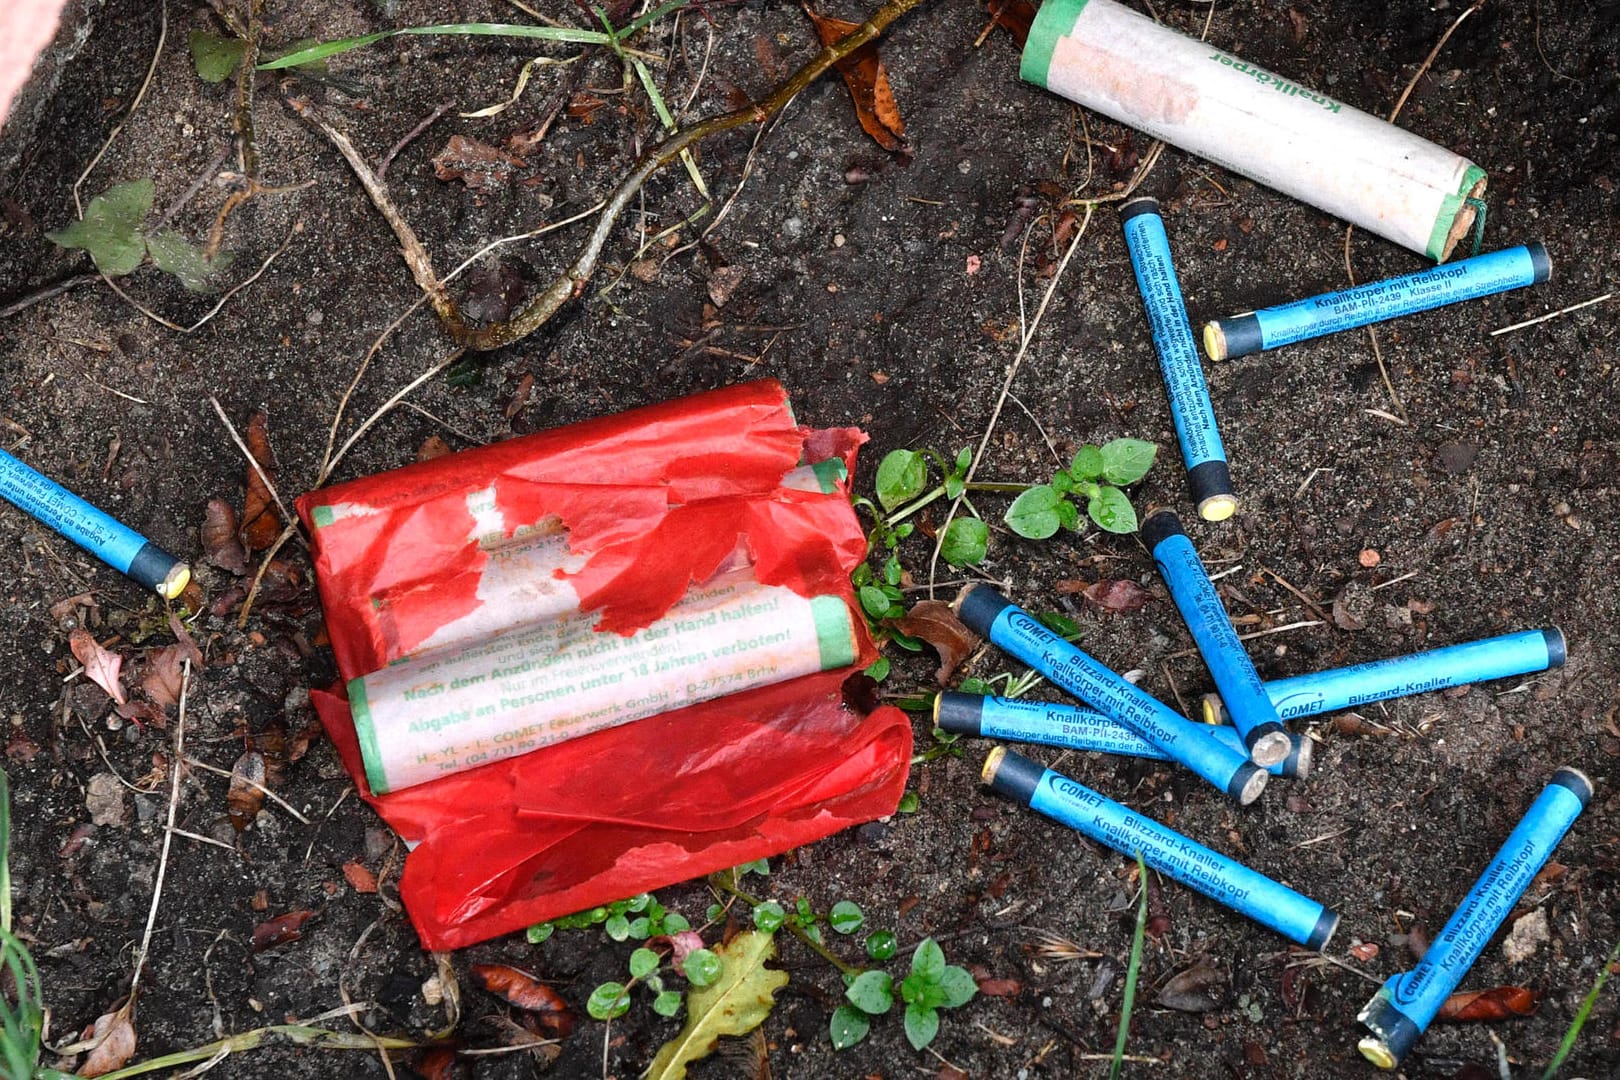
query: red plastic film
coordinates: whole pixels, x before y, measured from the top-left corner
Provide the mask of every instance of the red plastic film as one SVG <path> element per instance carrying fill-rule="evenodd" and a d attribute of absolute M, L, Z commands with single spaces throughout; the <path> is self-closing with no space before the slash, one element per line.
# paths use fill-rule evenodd
<path fill-rule="evenodd" d="M 863 436 L 854 429 L 814 431 L 797 427 L 780 384 L 759 381 L 469 451 L 305 495 L 297 506 L 311 532 L 329 631 L 344 679 L 370 674 L 388 663 L 504 630 L 501 620 L 558 610 L 598 612 L 597 632 L 629 634 L 650 624 L 718 570 L 747 565 L 760 583 L 843 600 L 856 627 L 856 664 L 703 702 L 380 796 L 370 792 L 348 700 L 339 692 L 316 692 L 316 707 L 360 791 L 410 844 L 401 894 L 427 948 L 459 947 L 543 920 L 782 851 L 894 811 L 912 754 L 909 720 L 892 707 L 862 717 L 842 704 L 841 681 L 876 657 L 851 593 L 847 575 L 865 555 L 865 538 L 848 501 L 848 477 Z M 513 552 L 549 551 L 545 573 L 532 573 Z M 512 581 L 523 583 L 521 603 L 511 602 Z"/>

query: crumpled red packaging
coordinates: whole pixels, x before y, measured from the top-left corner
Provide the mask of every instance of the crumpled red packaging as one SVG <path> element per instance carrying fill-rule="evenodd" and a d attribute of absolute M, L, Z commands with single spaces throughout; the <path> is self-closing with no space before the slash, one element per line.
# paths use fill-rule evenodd
<path fill-rule="evenodd" d="M 476 612 L 491 528 L 506 536 L 560 520 L 572 560 L 567 579 L 584 611 L 599 611 L 598 632 L 628 634 L 646 626 L 742 551 L 762 584 L 842 598 L 851 610 L 858 652 L 854 667 L 813 674 L 653 716 L 384 795 L 370 791 L 347 698 L 341 688 L 313 693 L 314 704 L 358 790 L 410 846 L 399 889 L 426 949 L 458 948 L 529 925 L 783 851 L 895 811 L 913 752 L 909 719 L 890 706 L 862 716 L 842 702 L 842 682 L 877 656 L 853 597 L 848 574 L 866 556 L 866 539 L 848 500 L 847 478 L 823 492 L 783 483 L 795 466 L 840 460 L 848 477 L 863 436 L 857 429 L 810 430 L 797 425 L 781 385 L 761 380 L 470 450 L 303 495 L 296 506 L 310 533 L 329 634 L 345 682 L 416 651 L 438 628 Z"/>

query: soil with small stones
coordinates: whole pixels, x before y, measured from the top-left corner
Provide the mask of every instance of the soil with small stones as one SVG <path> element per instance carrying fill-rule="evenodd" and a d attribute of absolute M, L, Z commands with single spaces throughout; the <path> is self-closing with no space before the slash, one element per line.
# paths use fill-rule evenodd
<path fill-rule="evenodd" d="M 1129 1051 L 1142 1078 L 1366 1076 L 1354 1016 L 1380 980 L 1409 966 L 1557 766 L 1584 768 L 1598 793 L 1518 912 L 1544 911 L 1550 939 L 1511 965 L 1494 938 L 1464 985 L 1525 984 L 1544 995 L 1530 1019 L 1432 1028 L 1405 1067 L 1410 1077 L 1494 1077 L 1499 1037 L 1518 1076 L 1540 1076 L 1620 931 L 1620 690 L 1620 514 L 1616 310 L 1612 301 L 1499 337 L 1489 331 L 1614 290 L 1620 263 L 1620 3 L 1486 4 L 1458 28 L 1405 106 L 1400 123 L 1483 164 L 1492 174 L 1486 250 L 1544 238 L 1556 267 L 1550 284 L 1398 320 L 1378 330 L 1393 402 L 1364 331 L 1207 367 L 1243 509 L 1230 523 L 1190 529 L 1242 631 L 1262 675 L 1273 679 L 1521 629 L 1561 625 L 1570 644 L 1563 670 L 1365 707 L 1349 722 L 1310 722 L 1318 766 L 1308 782 L 1278 782 L 1247 810 L 1164 764 L 1038 750 L 1036 757 L 1342 912 L 1333 952 L 1363 973 L 1312 963 L 1280 937 L 1173 883 L 1158 884 Z M 889 449 L 977 445 L 1016 350 L 1021 312 L 1033 315 L 1055 268 L 1068 193 L 1118 191 L 1150 144 L 1017 79 L 1016 45 L 967 0 L 932 0 L 897 24 L 882 46 L 911 149 L 889 155 L 860 132 L 845 88 L 828 78 L 803 93 L 757 142 L 751 126 L 703 144 L 699 163 L 726 216 L 700 245 L 674 227 L 700 203 L 682 169 L 661 172 L 613 233 L 594 284 L 545 328 L 459 379 L 432 378 L 358 442 L 339 479 L 408 463 L 431 436 L 456 449 L 763 375 L 784 381 L 804 422 L 869 430 L 861 488 Z M 2 444 L 196 564 L 210 607 L 194 628 L 209 660 L 190 696 L 188 755 L 228 770 L 249 741 L 309 726 L 308 689 L 335 679 L 301 548 L 242 630 L 227 598 L 238 578 L 202 563 L 199 532 L 208 498 L 240 500 L 244 463 L 207 402 L 213 395 L 238 425 L 265 407 L 285 495 L 312 482 L 340 396 L 370 343 L 419 297 L 391 232 L 331 147 L 283 106 L 278 78 L 261 75 L 254 115 L 263 182 L 307 186 L 251 200 L 226 222 L 233 284 L 286 244 L 273 266 L 193 334 L 164 330 L 97 282 L 0 320 Z M 783 934 L 781 963 L 792 977 L 763 1028 L 771 1076 L 1104 1076 L 1114 1039 L 1134 909 L 1132 863 L 980 788 L 985 745 L 914 767 L 918 809 L 777 857 L 752 887 L 785 903 L 853 901 L 908 949 L 928 935 L 999 990 L 947 1014 L 930 1054 L 912 1051 L 892 1014 L 859 1047 L 835 1054 L 826 1027 L 843 987 L 832 967 Z M 422 989 L 436 969 L 393 899 L 402 855 L 320 737 L 272 783 L 309 825 L 270 802 L 240 834 L 228 821 L 225 778 L 194 768 L 178 803 L 175 835 L 136 1017 L 140 1060 L 356 1001 L 370 1030 L 421 1038 L 445 1023 Z M 125 995 L 152 894 L 168 805 L 169 730 L 110 721 L 108 700 L 73 673 L 67 636 L 80 621 L 124 651 L 171 641 L 160 611 L 137 588 L 7 506 L 0 509 L 0 701 L 13 794 L 12 871 L 16 924 L 39 962 L 55 1042 L 66 1041 Z M 645 98 L 608 54 L 536 71 L 519 104 L 492 118 L 456 116 L 505 99 L 535 50 L 523 42 L 405 37 L 338 58 L 291 89 L 323 100 L 373 161 L 442 104 L 452 109 L 400 152 L 387 174 L 396 200 L 442 269 L 487 243 L 587 209 L 658 132 Z M 1114 210 L 1093 216 L 1014 380 L 978 479 L 1038 481 L 1078 444 L 1134 435 L 1165 448 L 1135 501 L 1190 510 L 1164 394 Z M 1345 285 L 1342 223 L 1180 152 L 1167 149 L 1140 190 L 1160 198 L 1194 322 Z M 130 106 L 158 39 L 158 4 L 110 0 L 52 102 L 0 193 L 0 307 L 88 265 L 43 237 L 73 218 L 72 185 Z M 1136 540 L 1095 534 L 1029 543 L 999 528 L 1004 498 L 974 500 L 995 527 L 985 571 L 1028 607 L 1071 612 L 1090 652 L 1167 700 L 1192 704 L 1210 681 Z M 1242 0 L 1216 6 L 1209 40 L 1367 111 L 1385 114 L 1461 5 Z M 630 948 L 594 931 L 562 931 L 537 947 L 517 935 L 456 953 L 465 1046 L 501 1045 L 508 1007 L 470 984 L 469 963 L 508 962 L 550 980 L 582 1015 L 549 1072 L 634 1077 L 678 1027 L 641 1001 L 610 1029 L 582 1016 L 591 988 L 623 974 Z M 671 106 L 684 123 L 762 94 L 812 54 L 815 37 L 797 5 L 746 1 L 664 20 L 645 38 Z M 167 208 L 230 146 L 232 86 L 197 79 L 184 39 L 217 26 L 205 6 L 170 4 L 168 38 L 149 92 L 83 188 L 150 176 Z M 267 39 L 279 43 L 460 19 L 523 19 L 501 3 L 324 0 L 269 5 Z M 421 312 L 378 353 L 351 404 L 349 428 L 451 349 Z M 437 178 L 432 160 L 455 133 L 498 145 L 545 118 L 563 94 L 569 103 L 539 146 L 479 190 Z M 378 1054 L 277 1045 L 229 1057 L 217 1077 L 383 1076 Z M 566 266 L 583 225 L 501 251 L 485 308 Z M 1594 1009 L 1563 1076 L 1620 1075 L 1620 1000 L 1611 989 Z M 187 326 L 214 304 L 148 267 L 120 282 L 132 299 Z M 1139 611 L 1109 616 L 1056 589 L 1059 580 L 1137 580 L 1157 596 Z M 1351 246 L 1358 281 L 1418 270 L 1416 256 L 1359 233 Z M 173 219 L 190 238 L 205 237 L 226 193 L 210 182 Z M 528 1052 L 463 1059 L 471 1076 L 529 1076 L 548 1066 Z M 295 941 L 253 952 L 255 926 L 296 910 L 315 912 Z M 1196 966 L 1205 1013 L 1154 1004 L 1172 978 Z M 932 658 L 898 654 L 886 691 L 930 687 Z M 700 923 L 711 896 L 691 883 L 659 890 L 660 900 Z M 1196 35 L 1207 9 L 1172 3 L 1159 16 Z M 928 546 L 919 534 L 900 553 L 910 574 L 928 580 Z M 719 1078 L 753 1067 L 735 1057 L 704 1062 L 692 1074 Z M 378 876 L 379 892 L 357 892 L 342 867 L 358 861 Z M 109 771 L 130 782 L 119 814 L 105 804 Z M 992 649 L 970 674 L 1020 669 Z M 854 960 L 859 941 L 832 935 L 831 948 Z"/>

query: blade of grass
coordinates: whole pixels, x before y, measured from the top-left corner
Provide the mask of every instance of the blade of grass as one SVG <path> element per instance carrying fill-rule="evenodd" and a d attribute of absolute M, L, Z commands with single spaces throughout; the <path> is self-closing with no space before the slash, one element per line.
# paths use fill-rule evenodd
<path fill-rule="evenodd" d="M 1599 974 L 1566 1032 L 1555 1055 L 1542 1076 L 1542 1080 L 1552 1080 L 1572 1050 L 1594 1006 L 1606 983 L 1611 968 L 1620 958 L 1620 940 L 1617 940 L 1603 964 Z"/>
<path fill-rule="evenodd" d="M 638 59 L 632 59 L 631 63 L 654 107 L 656 113 L 667 134 L 673 135 L 678 131 L 675 121 L 646 65 Z M 696 189 L 705 200 L 710 200 L 711 197 L 689 148 L 681 151 L 680 157 Z"/>
<path fill-rule="evenodd" d="M 1133 1009 L 1144 941 L 1147 917 L 1148 891 L 1147 869 L 1141 854 L 1137 851 L 1136 856 L 1139 869 L 1139 879 L 1141 890 L 1126 978 L 1118 1032 L 1109 1076 L 1111 1080 L 1118 1080 L 1122 1069 Z"/>
<path fill-rule="evenodd" d="M 622 40 L 633 35 L 664 16 L 687 5 L 691 0 L 667 0 L 667 2 L 657 7 L 628 24 L 617 36 Z"/>
<path fill-rule="evenodd" d="M 16 988 L 16 1003 L 12 1003 L 7 995 L 0 994 L 0 1062 L 7 1077 L 33 1078 L 37 1067 L 43 1019 L 38 976 L 31 957 L 21 942 L 8 932 L 0 932 L 0 969 L 9 973 Z"/>
<path fill-rule="evenodd" d="M 15 1003 L 6 993 L 0 993 L 0 1063 L 6 1076 L 29 1080 L 37 1075 L 44 1021 L 42 991 L 36 966 L 25 945 L 11 931 L 11 907 L 9 869 L 10 814 L 8 776 L 0 769 L 0 971 L 8 972 L 15 987 Z"/>
<path fill-rule="evenodd" d="M 459 23 L 397 29 L 315 44 L 258 65 L 258 70 L 274 70 L 300 66 L 373 44 L 392 37 L 407 35 L 450 35 L 499 36 L 538 39 L 563 43 L 613 46 L 617 42 L 606 32 L 565 27 L 488 23 Z"/>

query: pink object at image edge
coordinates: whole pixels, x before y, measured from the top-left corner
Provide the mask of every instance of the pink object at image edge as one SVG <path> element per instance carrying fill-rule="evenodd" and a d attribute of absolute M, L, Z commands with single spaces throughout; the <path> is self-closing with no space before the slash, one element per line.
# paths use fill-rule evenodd
<path fill-rule="evenodd" d="M 4 126 L 12 100 L 31 75 L 35 59 L 51 40 L 56 31 L 59 15 L 66 0 L 14 0 L 0 6 L 0 129 Z"/>

